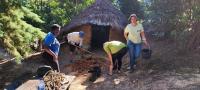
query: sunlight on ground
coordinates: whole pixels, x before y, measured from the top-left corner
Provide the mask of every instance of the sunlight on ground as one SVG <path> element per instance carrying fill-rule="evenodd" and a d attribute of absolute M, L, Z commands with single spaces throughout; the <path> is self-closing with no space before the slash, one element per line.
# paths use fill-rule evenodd
<path fill-rule="evenodd" d="M 36 80 L 29 80 L 27 81 L 22 85 L 15 90 L 37 90 L 38 86 L 38 85 L 40 81 L 35 79 Z"/>
<path fill-rule="evenodd" d="M 125 77 L 121 77 L 123 76 L 120 77 L 113 80 L 114 84 L 117 84 L 115 85 L 119 84 L 121 84 L 119 83 L 125 81 Z"/>
<path fill-rule="evenodd" d="M 105 77 L 101 77 L 97 79 L 94 83 L 100 83 L 105 81 Z"/>
<path fill-rule="evenodd" d="M 82 84 L 88 79 L 88 75 L 90 74 L 85 74 L 87 75 L 81 75 L 76 78 L 72 83 L 69 89 L 70 90 L 86 90 L 87 86 Z"/>

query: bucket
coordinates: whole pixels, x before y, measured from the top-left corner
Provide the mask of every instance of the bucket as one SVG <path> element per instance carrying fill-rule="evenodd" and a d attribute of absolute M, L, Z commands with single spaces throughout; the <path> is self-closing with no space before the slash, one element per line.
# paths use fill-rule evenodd
<path fill-rule="evenodd" d="M 44 65 L 40 66 L 37 70 L 37 75 L 38 77 L 42 77 L 50 70 L 52 70 L 51 66 Z"/>
<path fill-rule="evenodd" d="M 142 49 L 142 58 L 145 59 L 150 59 L 151 58 L 152 50 L 150 48 L 150 46 L 147 48 Z"/>

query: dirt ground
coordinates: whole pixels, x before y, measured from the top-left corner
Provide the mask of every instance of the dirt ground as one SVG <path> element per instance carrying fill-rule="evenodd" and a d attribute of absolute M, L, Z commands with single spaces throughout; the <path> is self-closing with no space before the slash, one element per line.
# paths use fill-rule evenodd
<path fill-rule="evenodd" d="M 111 76 L 107 75 L 106 67 L 102 68 L 102 73 L 101 77 L 94 82 L 90 82 L 88 79 L 90 75 L 86 70 L 81 73 L 75 72 L 69 67 L 70 63 L 68 58 L 69 56 L 69 52 L 66 45 L 62 46 L 61 52 L 59 57 L 60 61 L 61 72 L 67 74 L 71 74 L 76 75 L 76 78 L 70 86 L 68 90 L 200 90 L 200 64 L 199 57 L 200 59 L 199 53 L 177 53 L 176 45 L 167 41 L 162 41 L 151 39 L 150 44 L 151 42 L 151 48 L 153 51 L 152 58 L 147 60 L 140 58 L 138 60 L 138 64 L 136 67 L 136 71 L 132 73 L 128 73 L 127 66 L 128 68 L 128 54 L 123 59 L 123 64 L 121 73 L 115 73 Z M 11 62 L 5 64 L 0 66 L 0 89 L 6 88 L 11 88 L 6 86 L 13 84 L 15 88 L 27 80 L 33 78 L 34 75 L 38 67 L 43 64 L 42 59 L 40 54 L 30 57 L 23 61 L 22 65 L 16 65 L 15 63 Z M 106 54 L 100 50 L 96 51 L 93 51 L 102 57 Z M 77 56 L 76 58 L 82 58 Z"/>

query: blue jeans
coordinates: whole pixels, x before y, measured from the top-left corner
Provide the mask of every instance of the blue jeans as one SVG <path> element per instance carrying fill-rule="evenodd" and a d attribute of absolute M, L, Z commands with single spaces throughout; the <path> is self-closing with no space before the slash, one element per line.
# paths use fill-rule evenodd
<path fill-rule="evenodd" d="M 129 39 L 127 43 L 129 53 L 130 61 L 130 68 L 133 69 L 133 67 L 136 63 L 136 59 L 140 56 L 141 50 L 141 44 L 135 44 L 131 41 Z"/>

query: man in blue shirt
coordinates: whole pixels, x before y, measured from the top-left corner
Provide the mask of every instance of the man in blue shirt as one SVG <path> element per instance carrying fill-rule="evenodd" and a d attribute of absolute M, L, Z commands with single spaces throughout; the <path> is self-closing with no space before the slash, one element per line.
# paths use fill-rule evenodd
<path fill-rule="evenodd" d="M 59 41 L 55 38 L 59 35 L 60 31 L 60 26 L 57 24 L 53 24 L 51 28 L 51 30 L 46 36 L 44 40 L 44 49 L 45 53 L 44 51 L 43 56 L 49 63 L 51 67 L 52 66 L 53 69 L 58 71 L 59 73 L 60 71 L 58 60 L 58 55 L 60 47 L 60 45 Z"/>

